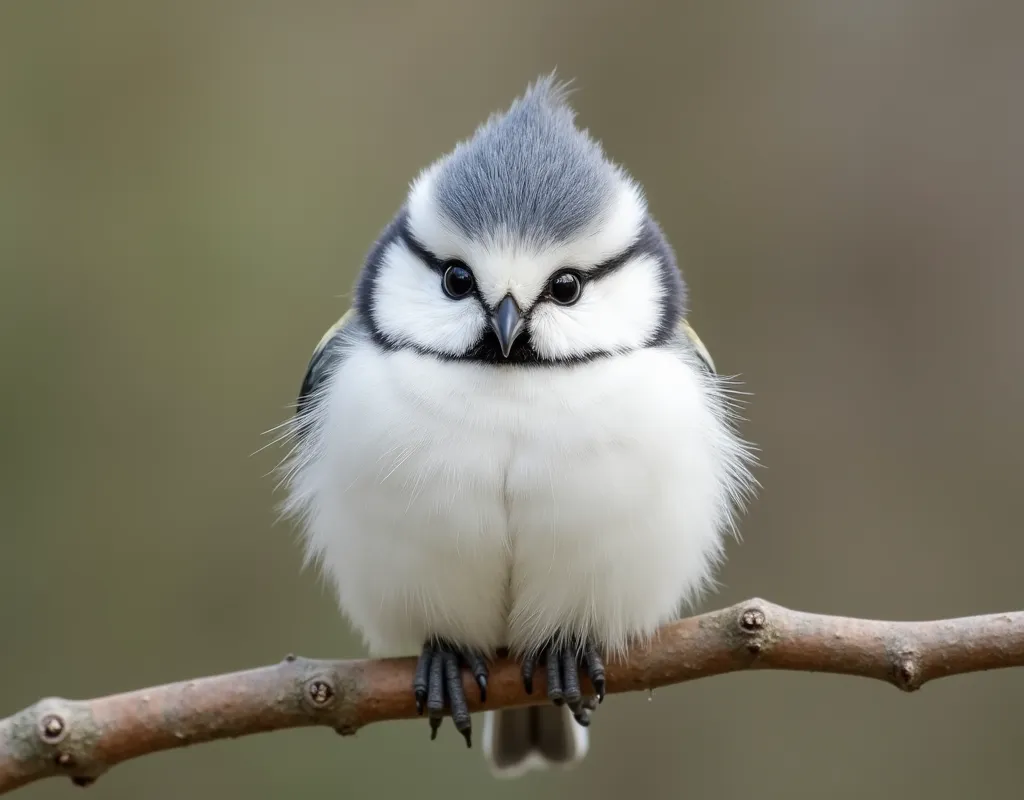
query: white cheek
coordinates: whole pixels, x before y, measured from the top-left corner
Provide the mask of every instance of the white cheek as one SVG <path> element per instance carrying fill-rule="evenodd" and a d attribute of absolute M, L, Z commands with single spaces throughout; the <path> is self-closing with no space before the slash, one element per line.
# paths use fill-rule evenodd
<path fill-rule="evenodd" d="M 475 296 L 454 301 L 443 294 L 440 276 L 424 264 L 401 243 L 395 242 L 387 250 L 375 281 L 373 315 L 376 326 L 387 338 L 400 343 L 409 343 L 432 351 L 455 355 L 461 354 L 476 343 L 486 329 L 486 318 Z"/>
<path fill-rule="evenodd" d="M 630 261 L 608 276 L 585 285 L 580 300 L 572 306 L 560 306 L 551 302 L 540 303 L 533 313 L 530 330 L 532 344 L 541 356 L 549 358 L 569 358 L 599 351 L 613 351 L 633 349 L 644 345 L 656 331 L 661 317 L 661 301 L 664 291 L 660 278 L 660 267 L 655 257 L 644 255 Z"/>

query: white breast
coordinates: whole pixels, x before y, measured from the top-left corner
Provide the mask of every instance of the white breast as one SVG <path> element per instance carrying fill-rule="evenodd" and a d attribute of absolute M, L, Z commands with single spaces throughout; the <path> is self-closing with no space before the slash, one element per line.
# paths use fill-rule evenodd
<path fill-rule="evenodd" d="M 730 518 L 731 505 L 747 479 L 742 446 L 724 424 L 722 404 L 709 380 L 673 351 L 650 349 L 567 368 L 509 368 L 440 361 L 408 351 L 383 354 L 368 344 L 357 348 L 336 373 L 324 410 L 324 424 L 295 477 L 293 493 L 308 515 L 309 549 L 335 584 L 341 605 L 375 654 L 414 653 L 429 634 L 488 651 L 504 645 L 530 650 L 556 634 L 583 634 L 614 650 L 624 647 L 632 637 L 650 634 L 709 580 Z"/>

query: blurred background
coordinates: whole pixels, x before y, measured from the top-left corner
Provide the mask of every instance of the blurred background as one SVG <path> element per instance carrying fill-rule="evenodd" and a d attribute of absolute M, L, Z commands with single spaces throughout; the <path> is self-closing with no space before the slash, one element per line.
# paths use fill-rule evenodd
<path fill-rule="evenodd" d="M 575 82 L 579 118 L 644 185 L 691 284 L 693 320 L 724 373 L 739 373 L 751 395 L 744 432 L 762 447 L 762 488 L 706 609 L 758 595 L 795 608 L 903 620 L 1023 609 L 1024 336 L 1020 332 L 1024 279 L 1024 5 L 1007 2 L 583 2 L 224 3 L 32 2 L 0 6 L 0 620 L 0 716 L 52 694 L 82 698 L 275 661 L 290 651 L 323 658 L 364 654 L 315 572 L 303 572 L 295 529 L 276 520 L 273 467 L 283 454 L 261 434 L 287 416 L 313 345 L 344 309 L 361 261 L 417 172 L 553 67 Z M 321 729 L 281 732 L 161 754 L 119 766 L 89 791 L 96 798 L 579 797 L 943 798 L 1017 796 L 1024 781 L 1024 670 L 948 678 L 909 696 L 865 679 L 782 673 L 733 674 L 644 694 L 611 697 L 596 718 L 591 756 L 579 770 L 498 784 L 448 727 L 433 745 L 423 720 L 372 726 L 347 740 Z M 69 797 L 78 790 L 57 779 L 18 791 L 24 800 Z"/>

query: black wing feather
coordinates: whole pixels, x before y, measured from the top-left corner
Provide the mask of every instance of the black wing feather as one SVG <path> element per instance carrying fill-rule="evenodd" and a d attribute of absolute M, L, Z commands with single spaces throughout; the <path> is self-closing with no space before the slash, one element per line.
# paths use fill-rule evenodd
<path fill-rule="evenodd" d="M 297 401 L 296 416 L 301 420 L 309 411 L 312 401 L 329 376 L 341 352 L 343 328 L 352 321 L 353 313 L 350 309 L 323 336 L 314 351 L 307 366 Z M 306 425 L 300 423 L 300 435 L 305 432 Z"/>

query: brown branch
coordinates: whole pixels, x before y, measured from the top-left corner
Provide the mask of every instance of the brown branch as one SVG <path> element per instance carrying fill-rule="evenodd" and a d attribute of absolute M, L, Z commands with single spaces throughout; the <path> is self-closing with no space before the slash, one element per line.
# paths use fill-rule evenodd
<path fill-rule="evenodd" d="M 48 698 L 0 722 L 0 794 L 45 777 L 63 775 L 84 786 L 116 764 L 146 754 L 202 742 L 300 726 L 329 726 L 345 736 L 372 722 L 415 717 L 412 691 L 413 659 L 329 661 L 289 657 L 280 663 L 242 672 L 209 677 L 85 701 Z M 745 669 L 767 669 L 825 672 L 876 678 L 909 692 L 934 679 L 955 674 L 1024 665 L 1024 611 L 929 622 L 874 621 L 803 613 L 756 599 L 664 626 L 651 646 L 635 650 L 625 663 L 607 665 L 607 689 L 610 693 L 642 690 Z M 487 709 L 544 702 L 543 669 L 538 674 L 534 695 L 524 694 L 517 666 L 504 658 L 492 665 Z M 472 711 L 480 710 L 470 675 L 464 680 Z"/>

